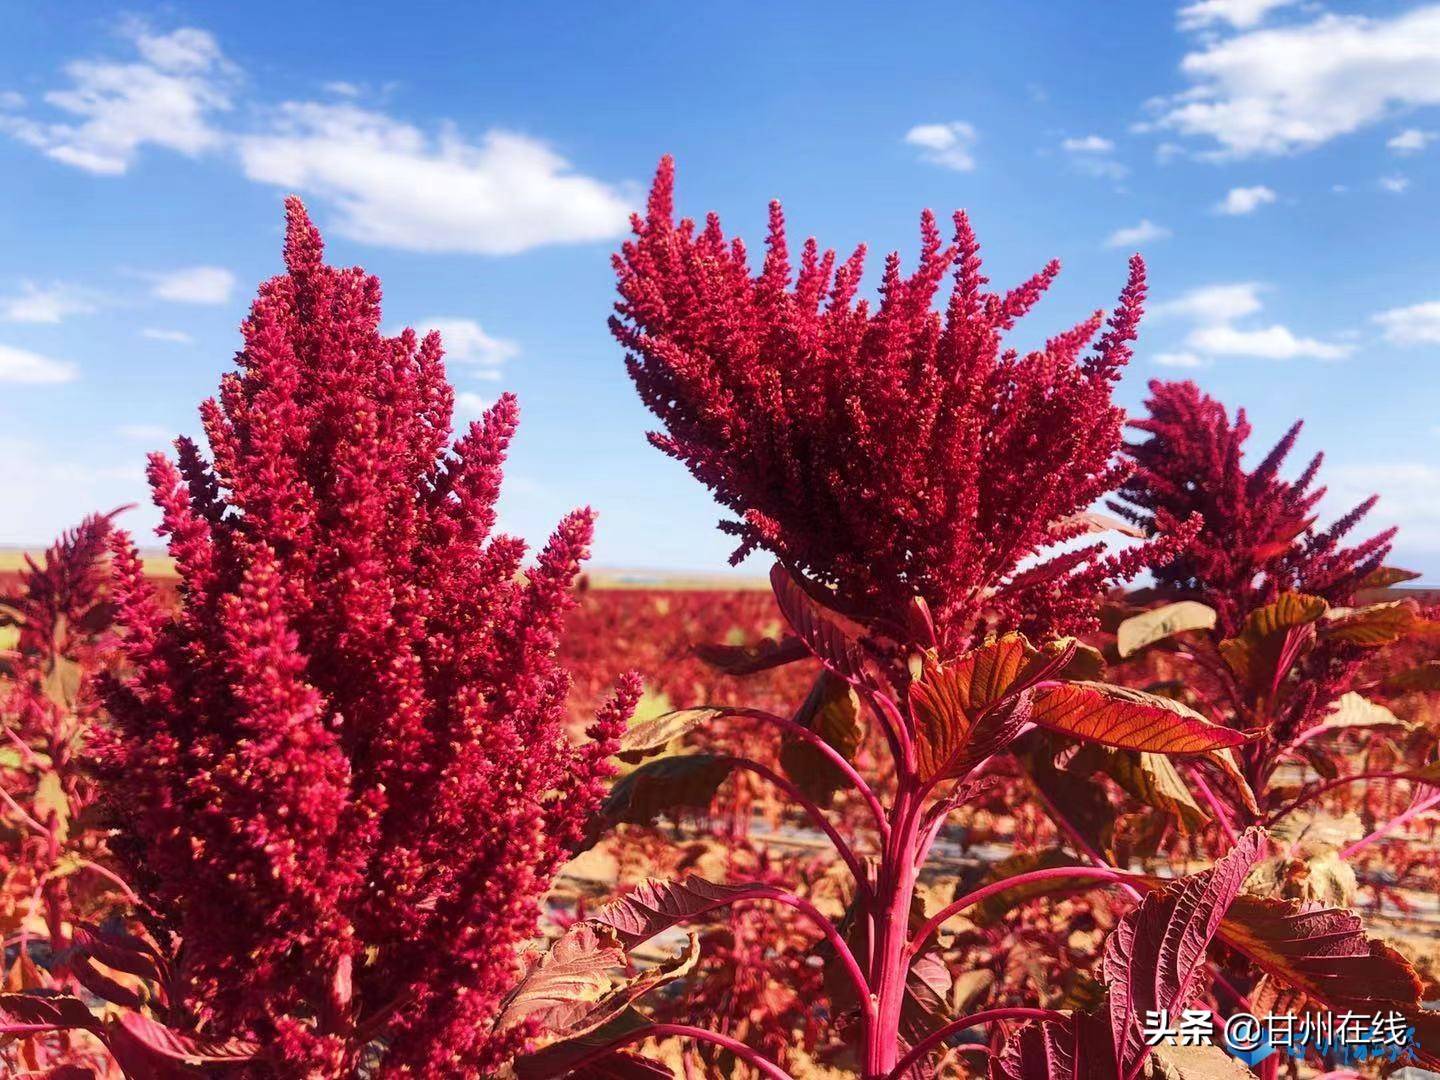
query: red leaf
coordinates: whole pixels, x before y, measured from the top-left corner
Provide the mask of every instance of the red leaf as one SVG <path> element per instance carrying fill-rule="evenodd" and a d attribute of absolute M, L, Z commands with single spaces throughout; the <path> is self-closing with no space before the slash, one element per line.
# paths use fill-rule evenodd
<path fill-rule="evenodd" d="M 191 1065 L 218 1064 L 235 1064 L 253 1060 L 260 1051 L 257 1043 L 239 1039 L 219 1040 L 188 1035 L 174 1030 L 148 1018 L 142 1014 L 126 1011 L 120 1018 L 117 1028 L 158 1062 Z"/>
<path fill-rule="evenodd" d="M 726 675 L 743 676 L 765 671 L 811 657 L 811 652 L 799 638 L 787 635 L 779 641 L 766 638 L 754 645 L 701 644 L 694 647 L 694 653 L 702 662 Z"/>
<path fill-rule="evenodd" d="M 1180 880 L 1160 892 L 1150 894 L 1121 920 L 1106 945 L 1103 970 L 1110 996 L 1109 1011 L 1112 1036 L 1122 1075 L 1128 1076 L 1148 1053 L 1140 1026 L 1146 1012 L 1163 1010 L 1177 1016 L 1190 1002 L 1210 942 L 1253 865 L 1263 852 L 1264 833 L 1253 829 L 1243 834 L 1231 851 L 1209 869 Z"/>
<path fill-rule="evenodd" d="M 854 683 L 872 685 L 865 656 L 856 639 L 838 623 L 797 583 L 783 566 L 777 563 L 771 570 L 770 578 L 779 608 L 794 631 L 815 656 L 838 675 Z"/>
<path fill-rule="evenodd" d="M 773 899 L 782 892 L 774 887 L 756 884 L 727 885 L 714 883 L 693 875 L 680 881 L 646 880 L 629 893 L 600 907 L 591 917 L 591 921 L 614 928 L 623 946 L 629 949 L 683 922 L 712 910 L 746 899 Z"/>
<path fill-rule="evenodd" d="M 1067 735 L 1125 749 L 1168 754 L 1201 754 L 1250 741 L 1244 733 L 1212 723 L 1179 701 L 1129 688 L 1094 682 L 1072 682 L 1037 688 L 1031 718 L 1035 724 Z"/>

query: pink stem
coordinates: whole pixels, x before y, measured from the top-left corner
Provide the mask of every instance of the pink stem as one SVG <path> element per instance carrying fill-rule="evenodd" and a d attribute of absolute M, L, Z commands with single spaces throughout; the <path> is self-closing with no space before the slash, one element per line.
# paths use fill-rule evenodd
<path fill-rule="evenodd" d="M 1271 825 L 1293 812 L 1305 803 L 1336 788 L 1358 781 L 1383 779 L 1396 780 L 1420 780 L 1416 774 L 1407 771 L 1383 771 L 1365 772 L 1335 779 L 1318 785 L 1302 793 L 1290 802 L 1268 817 L 1266 824 Z"/>
<path fill-rule="evenodd" d="M 1063 1021 L 1067 1018 L 1063 1013 L 1049 1009 L 1022 1007 L 1010 1007 L 982 1011 L 960 1018 L 942 1026 L 919 1041 L 895 1066 L 888 1075 L 887 1080 L 897 1080 L 912 1066 L 947 1038 L 961 1031 L 988 1023 L 1011 1019 Z"/>
<path fill-rule="evenodd" d="M 725 759 L 736 767 L 751 771 L 769 781 L 805 809 L 807 814 L 829 839 L 855 878 L 858 892 L 864 895 L 869 893 L 869 884 L 861 864 L 849 845 L 830 822 L 820 807 L 793 784 L 766 766 L 750 759 L 726 754 Z"/>
<path fill-rule="evenodd" d="M 1128 884 L 1129 874 L 1110 867 L 1092 867 L 1076 866 L 1038 869 L 1008 877 L 979 888 L 951 902 L 929 919 L 911 939 L 909 947 L 912 954 L 918 953 L 930 936 L 952 916 L 993 896 L 1011 889 L 1045 881 L 1086 879 L 1111 884 Z"/>
<path fill-rule="evenodd" d="M 1347 859 L 1360 850 L 1383 837 L 1413 818 L 1440 804 L 1440 790 L 1430 796 L 1415 803 L 1406 811 L 1391 819 L 1363 838 L 1351 844 L 1340 852 L 1340 859 Z"/>
<path fill-rule="evenodd" d="M 1032 782 L 1032 787 L 1040 801 L 1046 808 L 1051 817 L 1071 839 L 1077 847 L 1095 866 L 1105 868 L 1110 864 L 1093 848 L 1079 831 L 1045 794 L 1037 783 Z M 1141 899 L 1141 893 L 1128 883 L 1122 883 L 1121 887 L 1131 898 L 1137 901 Z"/>
<path fill-rule="evenodd" d="M 1237 842 L 1238 837 L 1225 808 L 1198 772 L 1192 772 L 1190 778 L 1201 794 L 1209 805 L 1216 820 L 1221 826 L 1228 840 L 1232 846 Z"/>
<path fill-rule="evenodd" d="M 784 1070 L 747 1045 L 728 1036 L 689 1025 L 660 1023 L 646 1025 L 629 1032 L 587 1053 L 570 1063 L 568 1075 L 587 1065 L 598 1061 L 625 1046 L 651 1038 L 680 1037 L 713 1044 L 724 1048 L 771 1080 L 794 1080 Z"/>

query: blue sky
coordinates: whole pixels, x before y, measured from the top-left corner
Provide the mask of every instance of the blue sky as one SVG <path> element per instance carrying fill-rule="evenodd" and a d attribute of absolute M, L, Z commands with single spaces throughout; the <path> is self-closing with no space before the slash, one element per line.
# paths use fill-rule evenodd
<path fill-rule="evenodd" d="M 40 542 L 90 509 L 143 500 L 143 453 L 194 427 L 195 406 L 230 364 L 252 287 L 279 268 L 280 200 L 290 190 L 304 195 L 337 263 L 360 263 L 383 278 L 388 325 L 441 325 L 452 348 L 452 375 L 467 409 L 509 387 L 520 395 L 524 419 L 506 482 L 505 525 L 537 541 L 568 507 L 588 501 L 601 512 L 596 564 L 719 570 L 729 550 L 708 495 L 643 441 L 647 424 L 604 323 L 614 293 L 608 259 L 662 152 L 676 155 L 683 211 L 719 210 L 729 230 L 758 240 L 770 197 L 783 197 L 793 231 L 848 250 L 858 241 L 913 256 L 919 210 L 970 209 L 994 280 L 1006 285 L 1058 255 L 1066 272 L 1016 340 L 1029 345 L 1115 298 L 1132 248 L 1150 262 L 1153 310 L 1120 397 L 1136 407 L 1149 377 L 1191 377 L 1228 403 L 1247 406 L 1262 440 L 1304 415 L 1303 452 L 1324 448 L 1336 501 L 1381 492 L 1376 521 L 1403 526 L 1396 562 L 1440 574 L 1440 217 L 1431 212 L 1440 171 L 1440 3 L 1313 4 L 1300 0 L 1202 0 L 1197 2 L 631 5 L 282 4 L 262 1 L 114 8 L 100 4 L 6 4 L 0 102 L 0 543 Z M 143 509 L 128 517 L 142 531 L 155 519 Z"/>

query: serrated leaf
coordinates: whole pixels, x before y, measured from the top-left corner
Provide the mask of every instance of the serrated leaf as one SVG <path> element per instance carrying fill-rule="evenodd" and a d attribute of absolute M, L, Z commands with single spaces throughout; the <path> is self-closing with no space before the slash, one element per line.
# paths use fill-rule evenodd
<path fill-rule="evenodd" d="M 1127 619 L 1117 629 L 1117 651 L 1122 658 L 1127 657 L 1155 642 L 1176 634 L 1194 630 L 1211 629 L 1216 625 L 1217 615 L 1213 608 L 1195 601 L 1182 601 L 1158 607 Z"/>
<path fill-rule="evenodd" d="M 1418 606 L 1412 599 L 1375 604 L 1338 613 L 1326 621 L 1320 632 L 1325 639 L 1366 648 L 1378 648 L 1394 644 L 1422 627 L 1425 623 L 1419 616 Z"/>
<path fill-rule="evenodd" d="M 772 899 L 781 893 L 777 888 L 755 883 L 731 885 L 717 883 L 692 875 L 678 881 L 648 879 L 623 896 L 609 902 L 594 912 L 589 920 L 614 930 L 622 946 L 630 949 L 677 925 L 710 911 L 747 899 Z"/>
<path fill-rule="evenodd" d="M 1109 1013 L 1113 1043 L 1122 1075 L 1129 1075 L 1148 1052 L 1140 1028 L 1145 1013 L 1162 1010 L 1176 1016 L 1191 1003 L 1203 967 L 1208 946 L 1262 850 L 1265 834 L 1253 828 L 1242 835 L 1233 848 L 1209 869 L 1177 881 L 1161 891 L 1148 894 L 1136 909 L 1124 915 L 1106 945 L 1103 963 L 1104 978 L 1110 990 Z"/>
<path fill-rule="evenodd" d="M 154 1058 L 162 1062 L 195 1066 L 209 1064 L 238 1064 L 254 1059 L 260 1051 L 259 1043 L 241 1039 L 211 1039 L 178 1032 L 137 1012 L 127 1011 L 121 1014 L 117 1027 Z"/>
<path fill-rule="evenodd" d="M 647 720 L 631 724 L 621 738 L 618 754 L 623 760 L 633 763 L 663 751 L 668 745 L 696 728 L 704 726 L 726 714 L 723 708 L 705 706 L 666 712 Z"/>
<path fill-rule="evenodd" d="M 855 637 L 805 591 L 782 565 L 777 563 L 771 570 L 770 578 L 778 606 L 795 633 L 816 657 L 839 676 L 857 684 L 872 685 L 865 655 Z"/>
<path fill-rule="evenodd" d="M 1264 694 L 1273 693 L 1280 680 L 1293 664 L 1301 649 L 1314 633 L 1315 624 L 1329 608 L 1323 598 L 1292 592 L 1283 594 L 1275 601 L 1251 612 L 1247 617 L 1239 636 L 1220 642 L 1219 650 L 1226 664 L 1241 682 Z"/>
<path fill-rule="evenodd" d="M 670 1076 L 669 1069 L 645 1069 L 650 1063 L 636 1055 L 619 1052 L 606 1055 L 591 1064 L 577 1069 L 576 1064 L 590 1054 L 647 1025 L 650 1021 L 632 1009 L 624 1011 L 601 1027 L 578 1036 L 558 1041 L 531 1053 L 520 1056 L 514 1063 L 514 1071 L 518 1080 L 550 1080 L 561 1077 L 588 1077 L 592 1080 L 638 1080 Z"/>
<path fill-rule="evenodd" d="M 1126 687 L 1094 682 L 1076 682 L 1042 686 L 1035 691 L 1031 719 L 1035 724 L 1063 734 L 1117 748 L 1165 754 L 1201 754 L 1249 741 L 1241 732 L 1215 724 L 1179 701 Z"/>
<path fill-rule="evenodd" d="M 601 1027 L 655 988 L 690 971 L 700 957 L 698 938 L 692 933 L 680 955 L 637 972 L 627 973 L 627 957 L 616 930 L 588 919 L 569 928 L 536 963 L 506 999 L 496 1024 L 503 1031 L 529 1019 L 539 1023 L 543 1031 L 569 1038 Z"/>
<path fill-rule="evenodd" d="M 858 696 L 848 682 L 826 669 L 817 678 L 794 720 L 817 734 L 844 759 L 852 762 L 864 738 L 865 728 Z M 848 781 L 836 764 L 813 745 L 803 739 L 790 736 L 781 745 L 780 762 L 786 774 L 803 794 L 822 805 L 827 804 L 835 792 L 848 786 Z"/>
<path fill-rule="evenodd" d="M 1067 890 L 1083 879 L 1077 878 L 1073 881 L 1055 879 L 1019 885 L 994 894 L 965 912 L 971 920 L 982 927 L 995 925 L 1004 921 L 1020 905 L 1032 899 L 1056 891 Z M 986 884 L 1035 870 L 1074 866 L 1078 865 L 1071 855 L 1059 848 L 1049 848 L 1040 850 L 1015 853 L 995 864 L 985 879 Z"/>
<path fill-rule="evenodd" d="M 591 825 L 588 837 L 591 845 L 605 831 L 618 824 L 652 825 L 662 814 L 673 814 L 681 810 L 708 810 L 719 787 L 733 770 L 733 761 L 728 757 L 711 754 L 691 754 L 657 759 L 640 766 L 622 778 L 615 784 Z"/>

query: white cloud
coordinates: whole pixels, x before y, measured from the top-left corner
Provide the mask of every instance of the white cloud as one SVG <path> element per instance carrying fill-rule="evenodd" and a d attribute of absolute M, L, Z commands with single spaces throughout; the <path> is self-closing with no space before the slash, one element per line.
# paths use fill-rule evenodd
<path fill-rule="evenodd" d="M 1374 316 L 1372 320 L 1381 327 L 1386 340 L 1401 345 L 1440 344 L 1440 301 L 1430 301 L 1384 311 Z"/>
<path fill-rule="evenodd" d="M 1276 324 L 1267 327 L 1243 329 L 1228 325 L 1217 325 L 1196 328 L 1186 339 L 1186 344 L 1203 353 L 1219 356 L 1242 356 L 1278 360 L 1305 358 L 1329 360 L 1341 359 L 1353 351 L 1353 346 L 1324 342 L 1313 338 L 1296 336 L 1287 326 Z"/>
<path fill-rule="evenodd" d="M 1380 494 L 1380 501 L 1365 520 L 1365 530 L 1356 535 L 1366 536 L 1387 526 L 1399 526 L 1398 543 L 1406 549 L 1440 550 L 1440 466 L 1417 462 L 1381 463 L 1337 465 L 1328 468 L 1325 478 L 1329 489 L 1325 501 L 1326 511 L 1333 516 L 1343 513 L 1373 494 Z"/>
<path fill-rule="evenodd" d="M 1184 57 L 1180 69 L 1195 83 L 1189 90 L 1158 102 L 1159 116 L 1153 126 L 1214 140 L 1219 148 L 1206 156 L 1226 158 L 1283 154 L 1306 150 L 1385 119 L 1396 109 L 1440 104 L 1440 3 L 1426 3 L 1389 17 L 1321 15 L 1306 23 L 1245 32 L 1209 41 Z"/>
<path fill-rule="evenodd" d="M 340 80 L 333 80 L 323 84 L 322 89 L 331 94 L 344 97 L 359 97 L 362 92 L 360 87 L 356 83 Z"/>
<path fill-rule="evenodd" d="M 156 298 L 177 303 L 213 305 L 228 302 L 236 281 L 234 274 L 223 268 L 211 266 L 195 266 L 162 273 L 150 273 L 143 275 L 152 281 L 151 293 Z"/>
<path fill-rule="evenodd" d="M 922 150 L 922 160 L 958 171 L 972 171 L 976 164 L 973 154 L 975 145 L 978 141 L 978 133 L 972 124 L 962 121 L 918 125 L 909 129 L 904 138 L 905 142 Z"/>
<path fill-rule="evenodd" d="M 1411 182 L 1408 177 L 1401 175 L 1392 175 L 1379 178 L 1377 182 L 1380 189 L 1393 194 L 1403 194 L 1409 187 Z"/>
<path fill-rule="evenodd" d="M 1173 299 L 1153 304 L 1147 309 L 1151 318 L 1180 317 L 1207 324 L 1229 322 L 1260 311 L 1263 306 L 1258 294 L 1264 287 L 1256 282 L 1239 282 L 1199 287 L 1188 291 Z"/>
<path fill-rule="evenodd" d="M 520 353 L 518 344 L 510 340 L 493 337 L 472 319 L 452 317 L 434 317 L 420 321 L 417 327 L 418 331 L 437 330 L 441 336 L 447 359 L 461 363 L 472 369 L 471 373 L 483 379 L 500 379 L 503 364 Z"/>
<path fill-rule="evenodd" d="M 629 193 L 572 170 L 570 164 L 544 143 L 522 134 L 492 129 L 475 144 L 447 125 L 433 138 L 416 127 L 351 104 L 289 103 L 279 109 L 270 132 L 241 138 L 239 148 L 244 171 L 250 179 L 315 195 L 334 204 L 339 214 L 336 231 L 363 242 L 418 251 L 511 254 L 545 244 L 604 240 L 625 232 L 633 202 Z"/>
<path fill-rule="evenodd" d="M 1116 148 L 1113 141 L 1098 135 L 1091 134 L 1081 137 L 1065 138 L 1062 142 L 1062 147 L 1065 151 L 1073 153 L 1110 153 Z"/>
<path fill-rule="evenodd" d="M 50 384 L 74 381 L 79 376 L 75 366 L 69 362 L 52 359 L 30 351 L 0 344 L 0 382 L 31 384 Z M 14 466 L 7 461 L 6 472 Z"/>
<path fill-rule="evenodd" d="M 146 327 L 141 332 L 141 336 L 147 339 L 169 343 L 180 344 L 193 344 L 195 340 L 191 334 L 180 330 Z"/>
<path fill-rule="evenodd" d="M 220 146 L 224 138 L 211 124 L 212 114 L 231 109 L 230 91 L 237 70 L 224 58 L 214 38 L 202 29 L 182 28 L 167 34 L 155 34 L 139 23 L 128 25 L 126 35 L 139 57 L 129 62 L 95 59 L 74 60 L 64 68 L 71 85 L 44 94 L 45 103 L 71 119 L 49 121 L 18 115 L 0 116 L 0 128 L 64 163 L 99 175 L 125 174 L 145 145 L 160 146 L 192 157 Z"/>
<path fill-rule="evenodd" d="M 1420 152 L 1438 137 L 1435 132 L 1416 128 L 1407 128 L 1387 140 L 1386 147 L 1398 155 L 1406 155 Z"/>
<path fill-rule="evenodd" d="M 149 424 L 127 424 L 119 426 L 116 430 L 119 435 L 128 440 L 147 443 L 157 446 L 166 445 L 173 439 L 174 435 L 161 425 Z"/>
<path fill-rule="evenodd" d="M 1215 208 L 1217 213 L 1234 216 L 1247 215 L 1253 212 L 1263 205 L 1274 203 L 1277 197 L 1275 192 L 1267 186 L 1258 185 L 1247 187 L 1238 187 L 1230 189 L 1226 196 Z"/>
<path fill-rule="evenodd" d="M 61 284 L 42 287 L 30 282 L 22 282 L 20 293 L 0 298 L 0 320 L 11 322 L 57 324 L 69 315 L 90 313 L 96 310 L 94 302 L 82 292 Z"/>
<path fill-rule="evenodd" d="M 139 535 L 155 521 L 158 514 L 148 506 L 143 457 L 121 467 L 101 461 L 79 461 L 67 455 L 71 452 L 65 446 L 51 447 L 0 435 L 0 457 L 7 465 L 0 473 L 0 502 L 7 510 L 0 518 L 0 544 L 30 545 L 47 544 L 63 530 L 77 525 L 87 514 L 137 502 L 146 508 L 125 514 L 124 523 Z"/>
<path fill-rule="evenodd" d="M 1109 235 L 1104 242 L 1104 246 L 1108 248 L 1127 247 L 1165 239 L 1173 235 L 1170 229 L 1156 224 L 1147 219 L 1143 219 L 1136 225 L 1119 229 Z"/>
<path fill-rule="evenodd" d="M 1193 352 L 1183 351 L 1160 352 L 1153 357 L 1154 362 L 1162 366 L 1177 368 L 1196 368 L 1208 366 L 1210 362 Z"/>
<path fill-rule="evenodd" d="M 1196 366 L 1216 357 L 1235 356 L 1279 360 L 1302 358 L 1337 360 L 1349 355 L 1354 346 L 1300 336 L 1282 324 L 1252 327 L 1236 326 L 1237 322 L 1260 312 L 1263 306 L 1259 295 L 1265 286 L 1255 282 L 1238 282 L 1199 287 L 1170 300 L 1152 305 L 1151 314 L 1157 318 L 1181 318 L 1191 323 L 1192 327 L 1183 340 L 1183 349 L 1168 354 L 1171 366 Z"/>
<path fill-rule="evenodd" d="M 455 411 L 457 418 L 478 419 L 493 403 L 479 394 L 463 390 L 455 395 Z"/>
<path fill-rule="evenodd" d="M 1292 4 L 1297 0 L 1198 0 L 1178 10 L 1177 16 L 1178 26 L 1183 30 L 1194 30 L 1205 29 L 1223 22 L 1236 29 L 1248 29 L 1258 25 L 1272 10 Z"/>

